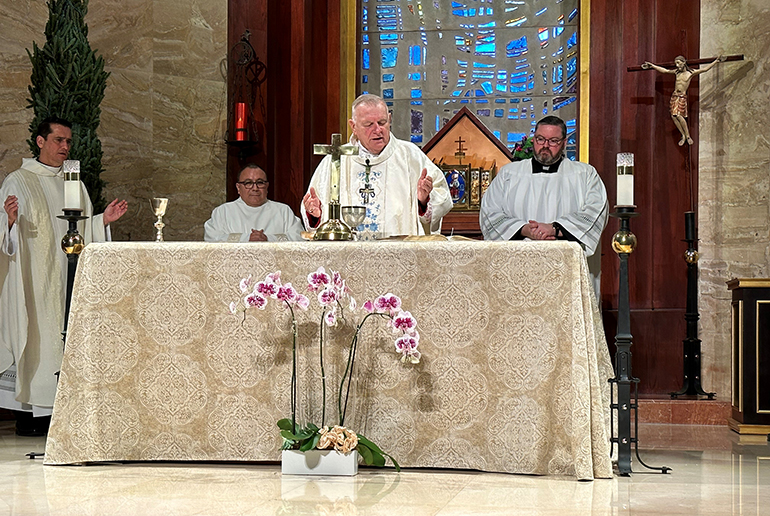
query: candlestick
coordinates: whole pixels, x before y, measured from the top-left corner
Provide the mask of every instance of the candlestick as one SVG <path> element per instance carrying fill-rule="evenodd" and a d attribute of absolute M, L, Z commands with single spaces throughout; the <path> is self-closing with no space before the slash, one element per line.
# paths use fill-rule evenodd
<path fill-rule="evenodd" d="M 691 241 L 695 240 L 695 213 L 692 211 L 686 211 L 685 214 L 685 240 Z"/>
<path fill-rule="evenodd" d="M 237 102 L 235 108 L 235 131 L 236 141 L 245 141 L 247 133 L 247 118 L 246 103 L 242 102 Z"/>
<path fill-rule="evenodd" d="M 634 171 L 634 155 L 631 153 L 618 153 L 616 158 L 617 168 L 617 185 L 616 206 L 634 206 L 634 181 L 633 177 Z"/>
<path fill-rule="evenodd" d="M 63 163 L 64 187 L 64 209 L 82 210 L 81 202 L 80 174 L 80 164 L 78 160 L 65 160 Z"/>

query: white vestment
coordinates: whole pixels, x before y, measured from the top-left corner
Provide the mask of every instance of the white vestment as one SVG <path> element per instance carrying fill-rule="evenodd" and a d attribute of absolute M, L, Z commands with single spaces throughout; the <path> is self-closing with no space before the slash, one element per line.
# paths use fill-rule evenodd
<path fill-rule="evenodd" d="M 585 251 L 597 296 L 599 296 L 600 260 L 600 236 L 607 222 L 608 208 L 606 189 L 596 170 L 590 165 L 563 159 L 556 172 L 533 173 L 532 158 L 504 165 L 490 184 L 482 199 L 480 213 L 480 224 L 485 240 L 510 240 L 530 220 L 546 223 L 557 222 L 580 242 Z"/>
<path fill-rule="evenodd" d="M 414 144 L 396 139 L 391 133 L 389 143 L 377 157 L 369 153 L 359 143 L 359 155 L 342 155 L 340 167 L 340 206 L 367 206 L 365 222 L 357 227 L 359 232 L 371 232 L 380 237 L 399 235 L 422 235 L 441 232 L 441 219 L 453 208 L 447 183 L 441 170 Z M 314 188 L 322 204 L 323 210 L 321 221 L 327 220 L 330 195 L 331 156 L 326 156 L 317 167 L 309 186 Z M 423 169 L 427 169 L 427 174 L 433 181 L 433 189 L 430 194 L 428 208 L 423 215 L 419 214 L 417 191 L 417 183 Z M 368 183 L 374 194 L 363 198 L 366 181 L 365 165 L 368 158 L 371 169 Z M 306 227 L 310 227 L 307 214 L 303 205 L 301 212 Z"/>
<path fill-rule="evenodd" d="M 252 230 L 262 230 L 267 237 L 268 241 L 301 241 L 302 222 L 294 214 L 289 206 L 275 201 L 267 200 L 263 205 L 256 207 L 249 206 L 240 197 L 234 201 L 226 203 L 215 208 L 212 213 L 211 218 L 204 224 L 204 240 L 210 242 L 248 242 Z"/>
<path fill-rule="evenodd" d="M 56 390 L 57 378 L 54 374 L 60 370 L 63 351 L 62 334 L 64 317 L 67 269 L 67 259 L 59 244 L 67 231 L 69 222 L 57 218 L 64 206 L 64 181 L 61 169 L 44 165 L 34 159 L 24 159 L 20 169 L 8 175 L 0 188 L 0 198 L 3 202 L 10 194 L 18 197 L 18 217 L 12 228 L 8 229 L 8 217 L 5 210 L 0 210 L 0 372 L 4 372 L 5 378 L 0 384 L 0 407 L 26 411 L 52 407 Z M 92 205 L 85 187 L 81 181 L 81 197 L 85 215 L 91 218 L 78 222 L 78 230 L 86 242 L 106 240 L 110 235 L 103 223 L 103 215 L 92 216 Z M 6 389 L 14 384 L 13 393 Z"/>

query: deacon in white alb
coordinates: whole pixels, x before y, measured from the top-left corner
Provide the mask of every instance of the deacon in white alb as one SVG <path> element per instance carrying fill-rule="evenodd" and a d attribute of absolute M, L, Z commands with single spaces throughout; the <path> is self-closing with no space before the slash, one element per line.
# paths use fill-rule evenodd
<path fill-rule="evenodd" d="M 62 335 L 64 314 L 67 259 L 59 244 L 68 228 L 68 222 L 57 218 L 64 208 L 65 188 L 62 165 L 68 156 L 72 140 L 71 124 L 65 120 L 50 117 L 39 125 L 35 140 L 41 152 L 38 159 L 24 159 L 21 168 L 8 175 L 0 188 L 0 199 L 5 199 L 0 215 L 0 365 L 0 407 L 17 411 L 17 432 L 21 435 L 39 435 L 45 433 L 48 423 L 36 424 L 28 415 L 43 416 L 51 413 L 63 351 Z M 113 200 L 102 214 L 94 216 L 90 200 L 84 185 L 80 183 L 82 207 L 88 220 L 78 222 L 78 230 L 87 242 L 109 240 L 109 224 L 120 218 L 127 210 L 126 201 Z"/>
<path fill-rule="evenodd" d="M 360 232 L 369 231 L 381 237 L 396 235 L 422 235 L 441 232 L 441 219 L 453 207 L 447 183 L 441 170 L 413 143 L 396 139 L 390 132 L 391 118 L 385 102 L 378 96 L 366 94 L 357 97 L 352 106 L 352 117 L 348 122 L 353 133 L 349 143 L 359 145 L 359 155 L 341 156 L 340 171 L 340 205 L 367 206 L 365 222 L 357 228 Z M 326 219 L 330 194 L 331 156 L 326 156 L 320 163 L 311 179 L 308 192 L 303 199 L 302 214 L 306 227 L 314 228 Z"/>
<path fill-rule="evenodd" d="M 236 200 L 219 206 L 213 210 L 211 218 L 204 224 L 204 240 L 211 242 L 301 241 L 302 223 L 287 205 L 267 199 L 268 180 L 265 172 L 256 165 L 250 164 L 241 171 L 236 186 L 239 196 Z"/>
<path fill-rule="evenodd" d="M 600 255 L 599 249 L 601 234 L 607 222 L 608 208 L 606 189 L 596 170 L 590 165 L 565 159 L 564 152 L 566 144 L 566 125 L 562 119 L 550 115 L 537 123 L 534 138 L 534 158 L 508 164 L 501 168 L 482 198 L 480 214 L 480 224 L 485 240 L 515 240 L 519 239 L 548 240 L 562 239 L 579 242 L 585 251 L 596 291 L 599 297 Z"/>

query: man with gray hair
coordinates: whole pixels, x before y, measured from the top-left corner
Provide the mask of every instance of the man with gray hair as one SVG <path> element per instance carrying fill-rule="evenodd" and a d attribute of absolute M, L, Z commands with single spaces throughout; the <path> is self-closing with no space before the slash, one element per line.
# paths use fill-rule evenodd
<path fill-rule="evenodd" d="M 350 143 L 359 146 L 359 155 L 341 156 L 340 171 L 340 205 L 366 205 L 366 218 L 357 231 L 368 231 L 380 237 L 400 235 L 423 235 L 440 232 L 442 218 L 453 207 L 448 186 L 441 170 L 413 143 L 396 139 L 390 132 L 391 116 L 383 99 L 375 95 L 365 94 L 358 97 L 352 105 L 352 117 L 348 122 L 352 132 Z M 316 169 L 302 204 L 303 220 L 307 228 L 315 228 L 326 217 L 330 196 L 331 156 L 326 156 Z"/>

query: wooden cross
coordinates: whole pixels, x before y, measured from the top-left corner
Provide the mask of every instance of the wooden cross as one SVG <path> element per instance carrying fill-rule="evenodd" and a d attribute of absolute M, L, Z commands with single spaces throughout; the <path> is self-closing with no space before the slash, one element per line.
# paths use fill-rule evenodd
<path fill-rule="evenodd" d="M 359 189 L 359 192 L 362 198 L 363 204 L 368 204 L 370 196 L 373 200 L 375 194 L 374 189 L 372 189 L 369 182 L 370 174 L 371 167 L 369 159 L 366 159 L 365 164 L 365 183 L 364 188 Z"/>
<path fill-rule="evenodd" d="M 458 143 L 458 151 L 455 153 L 455 157 L 458 158 L 458 164 L 462 164 L 462 160 L 465 156 L 466 155 L 463 148 L 463 141 L 461 135 L 457 141 L 456 139 L 456 143 Z"/>
<path fill-rule="evenodd" d="M 331 144 L 314 144 L 314 154 L 319 155 L 331 155 L 332 161 L 331 181 L 330 190 L 330 202 L 335 202 L 339 205 L 340 191 L 340 155 L 358 155 L 359 148 L 355 145 L 341 143 L 341 134 L 333 133 L 331 139 Z"/>

